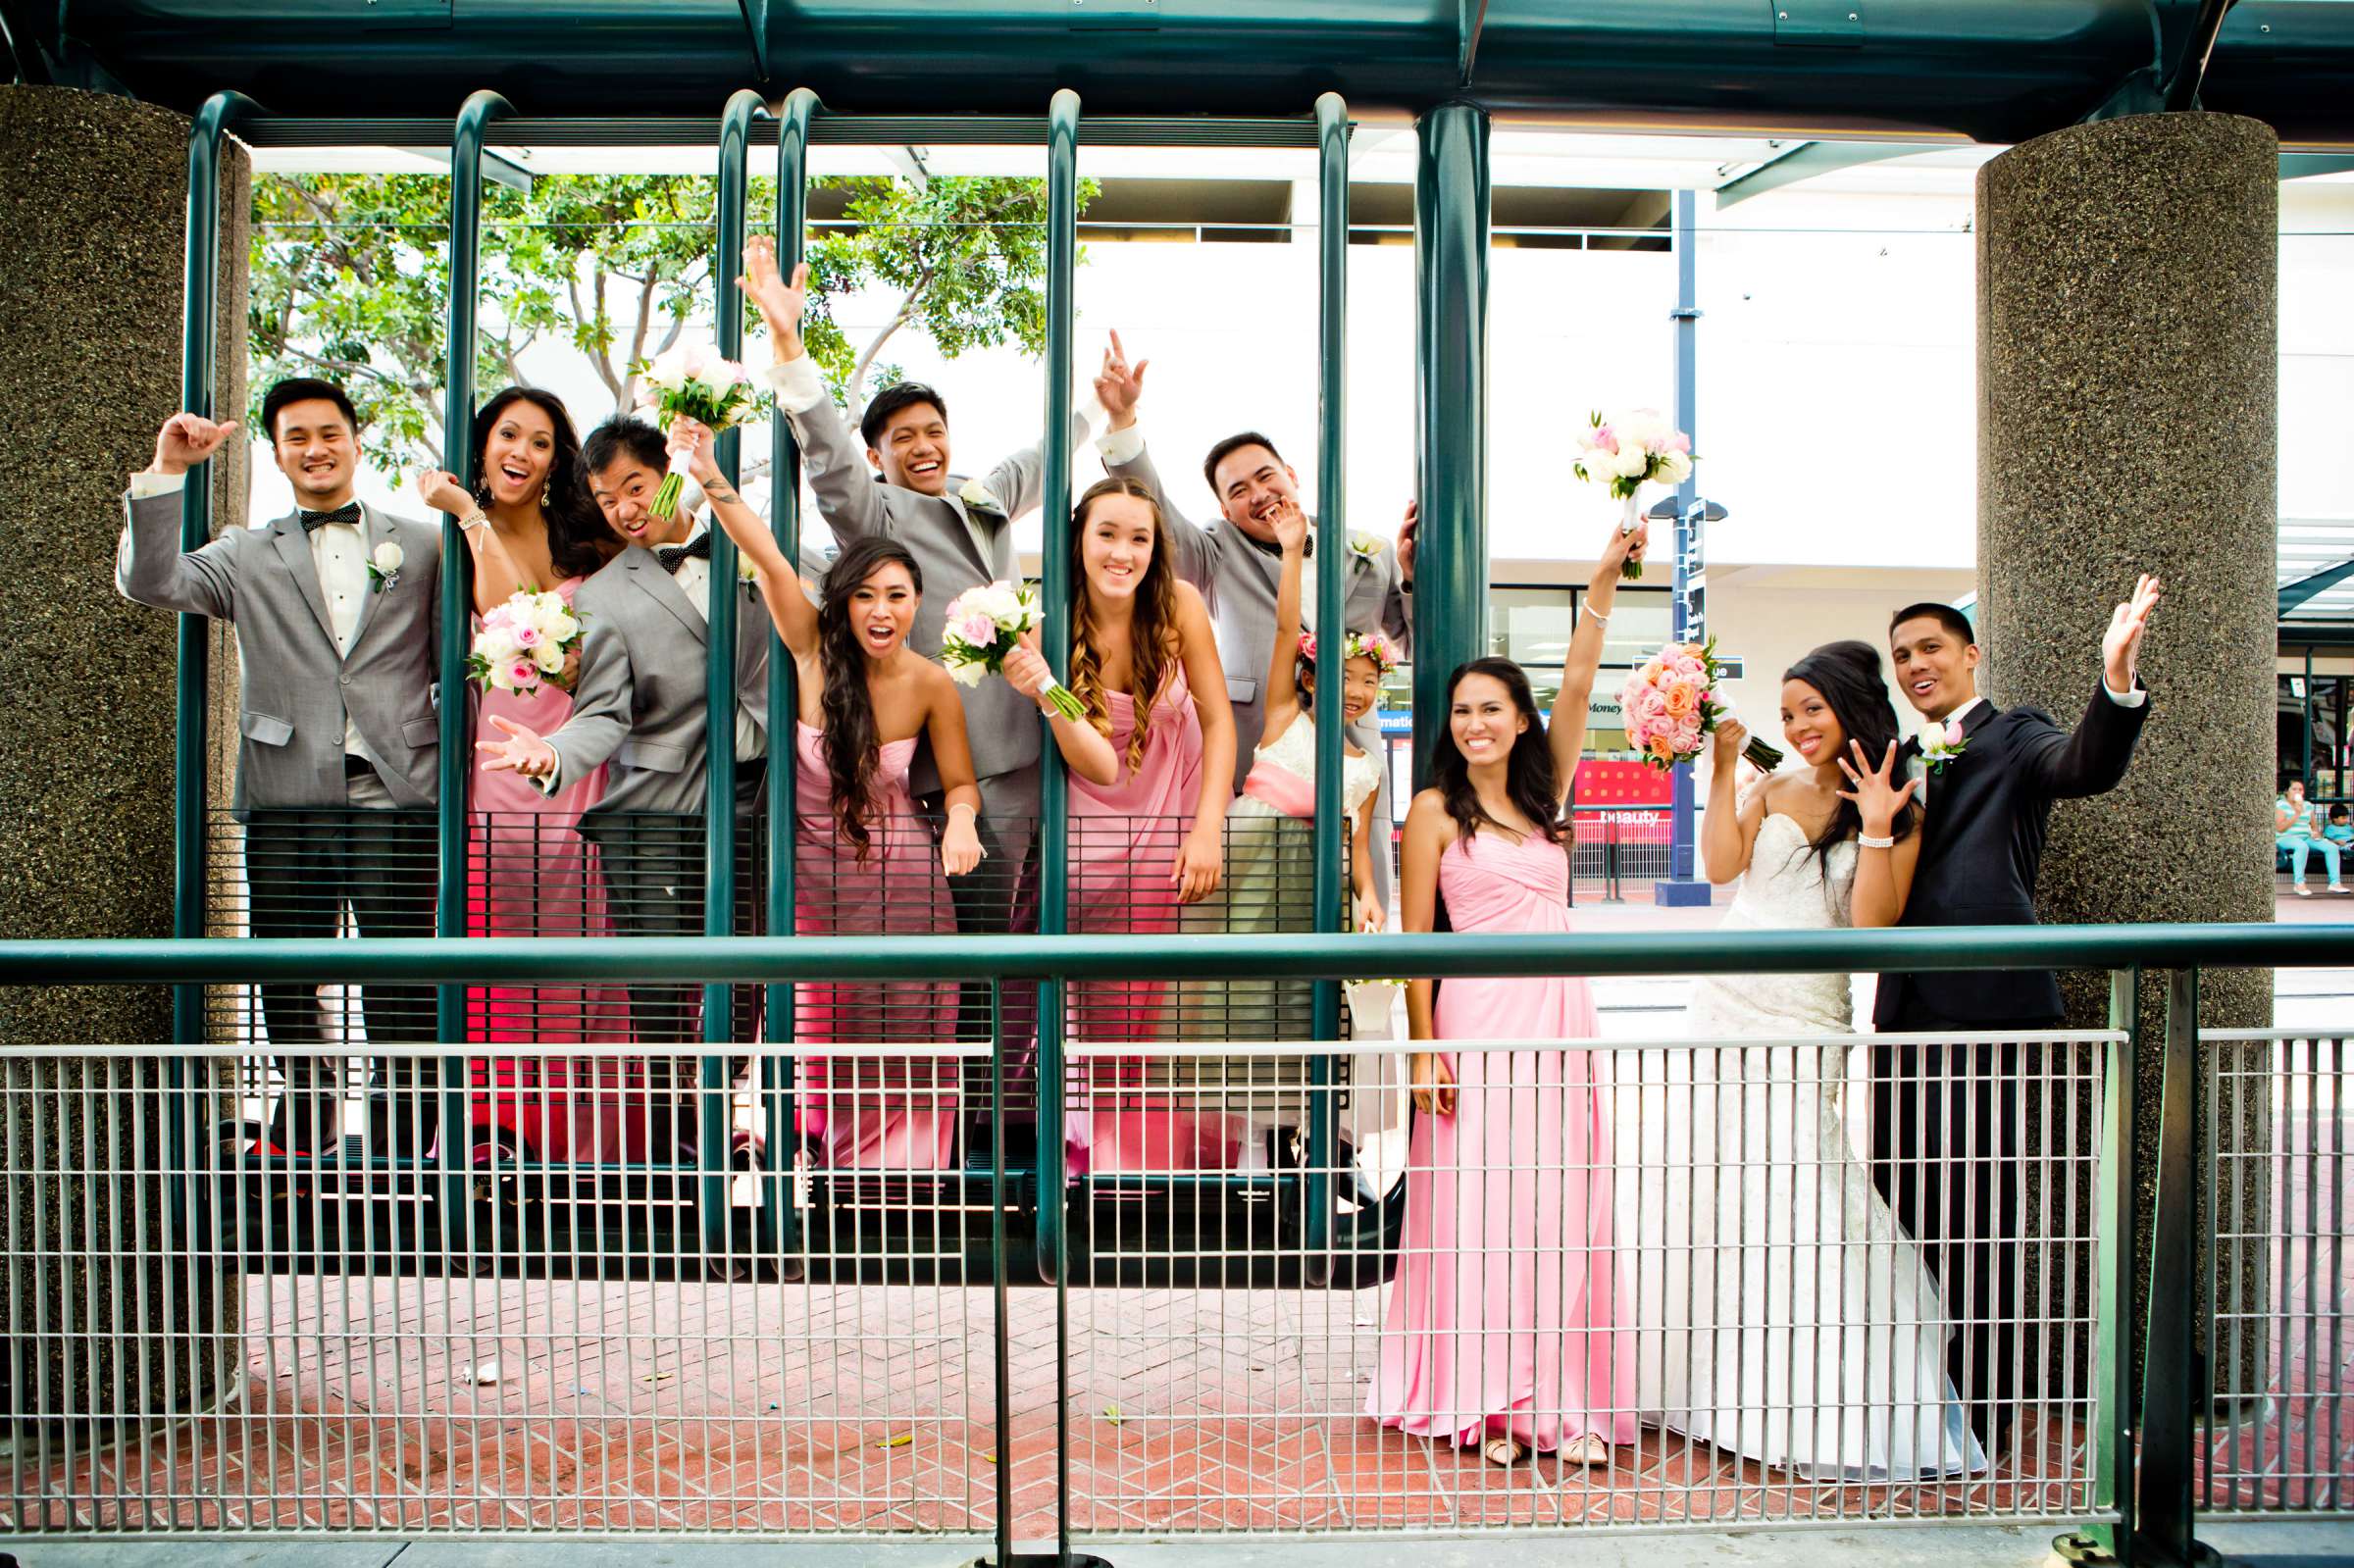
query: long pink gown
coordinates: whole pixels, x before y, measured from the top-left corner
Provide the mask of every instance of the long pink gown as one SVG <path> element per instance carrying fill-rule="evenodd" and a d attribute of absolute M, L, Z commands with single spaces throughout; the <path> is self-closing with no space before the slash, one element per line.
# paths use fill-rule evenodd
<path fill-rule="evenodd" d="M 1448 1051 L 1437 1051 L 1456 1077 L 1456 1108 L 1452 1117 L 1416 1113 L 1408 1155 L 1405 1232 L 1367 1413 L 1387 1426 L 1470 1446 L 1506 1435 L 1544 1452 L 1589 1433 L 1620 1444 L 1636 1438 L 1634 1337 L 1619 1326 L 1612 1261 L 1613 1208 L 1610 1116 L 1593 1088 L 1588 1053 L 1573 1050 Z M 1455 931 L 1503 933 L 1567 932 L 1567 858 L 1561 845 L 1485 832 L 1450 844 L 1440 861 L 1439 889 Z M 1586 981 L 1573 977 L 1448 979 L 1439 987 L 1433 1023 L 1438 1039 L 1568 1039 L 1594 1037 L 1598 1020 Z"/>
<path fill-rule="evenodd" d="M 1203 785 L 1203 743 L 1198 711 L 1181 667 L 1174 671 L 1152 708 L 1144 754 L 1133 769 L 1125 761 L 1136 719 L 1133 699 L 1127 693 L 1107 693 L 1111 744 L 1121 760 L 1121 774 L 1106 787 L 1070 776 L 1069 929 L 1078 934 L 1159 934 L 1175 931 L 1180 905 L 1169 877 L 1184 837 L 1192 829 Z M 1135 1059 L 1093 1058 L 1080 1061 L 1079 1081 L 1093 1086 L 1089 1100 L 1068 1119 L 1070 1174 L 1229 1168 L 1241 1134 L 1240 1118 L 1194 1114 L 1167 1091 L 1143 1088 L 1143 1063 Z M 1158 981 L 1074 983 L 1069 997 L 1069 1037 L 1075 1040 L 1153 1040 L 1171 1034 L 1171 986 Z"/>
<path fill-rule="evenodd" d="M 831 806 L 832 788 L 819 729 L 796 723 L 795 931 L 823 935 L 925 935 L 954 932 L 953 911 L 937 845 L 908 789 L 908 771 L 919 741 L 913 736 L 883 744 L 864 821 L 870 842 L 863 862 L 855 845 L 841 838 Z M 832 1166 L 925 1171 L 951 1169 L 956 1147 L 958 1064 L 953 1058 L 804 1056 L 799 1127 L 822 1139 L 826 1159 Z M 957 987 L 951 983 L 897 982 L 875 984 L 805 984 L 795 986 L 794 1037 L 799 1051 L 827 1041 L 939 1045 L 955 1037 Z"/>
<path fill-rule="evenodd" d="M 577 824 L 605 791 L 606 774 L 601 767 L 548 795 L 518 772 L 474 770 L 469 779 L 471 816 L 469 935 L 497 936 L 608 936 L 602 885 Z M 478 1094 L 471 1113 L 481 1142 L 492 1123 L 524 1144 L 522 1152 L 549 1160 L 618 1159 L 633 1153 L 644 1115 L 641 1087 L 616 1092 L 633 1074 L 623 1062 L 551 1057 L 478 1060 L 476 1086 L 494 1089 L 486 1098 Z M 555 1046 L 631 1038 L 626 991 L 616 987 L 557 986 L 471 987 L 468 994 L 469 1037 L 478 1042 Z M 531 695 L 495 690 L 477 693 L 477 733 L 490 733 L 489 718 L 502 717 L 545 734 L 561 727 L 573 711 L 572 695 L 550 684 Z M 568 606 L 583 579 L 573 576 L 555 587 Z"/>

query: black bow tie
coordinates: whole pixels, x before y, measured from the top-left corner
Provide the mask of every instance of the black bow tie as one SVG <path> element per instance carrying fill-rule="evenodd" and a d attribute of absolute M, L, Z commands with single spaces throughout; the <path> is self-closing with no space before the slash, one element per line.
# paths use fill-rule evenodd
<path fill-rule="evenodd" d="M 333 525 L 358 526 L 362 519 L 362 510 L 355 501 L 332 510 L 325 511 L 299 510 L 299 521 L 306 534 L 324 526 Z"/>
<path fill-rule="evenodd" d="M 665 571 L 675 577 L 682 563 L 691 558 L 708 561 L 711 551 L 711 535 L 707 529 L 682 545 L 656 547 L 657 559 Z"/>

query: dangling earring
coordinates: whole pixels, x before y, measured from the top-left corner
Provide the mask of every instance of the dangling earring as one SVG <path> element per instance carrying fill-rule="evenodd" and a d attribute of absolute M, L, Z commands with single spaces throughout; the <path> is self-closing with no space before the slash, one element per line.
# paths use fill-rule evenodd
<path fill-rule="evenodd" d="M 552 505 L 552 481 L 543 484 L 541 501 L 543 511 Z"/>

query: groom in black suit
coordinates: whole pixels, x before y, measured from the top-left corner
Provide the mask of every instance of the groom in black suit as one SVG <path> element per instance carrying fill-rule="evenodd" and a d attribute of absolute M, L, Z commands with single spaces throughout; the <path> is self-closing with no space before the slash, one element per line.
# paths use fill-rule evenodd
<path fill-rule="evenodd" d="M 2160 595 L 2157 580 L 2143 576 L 2130 602 L 2118 606 L 2104 639 L 2102 682 L 2073 733 L 2033 705 L 1997 710 L 1975 690 L 1980 653 L 1968 621 L 1949 606 L 1926 602 L 1898 611 L 1890 626 L 1892 663 L 1905 696 L 1932 724 L 1961 727 L 1959 752 L 1925 756 L 1918 738 L 1903 749 L 1923 797 L 1922 844 L 1900 925 L 1914 927 L 2035 924 L 2034 889 L 2053 800 L 2103 794 L 2122 781 L 2150 709 L 2134 671 L 2142 633 Z M 1875 1184 L 1936 1276 L 1958 1328 L 1948 1346 L 1948 1369 L 1977 1436 L 1993 1449 L 2008 1432 L 2021 1374 L 2015 1299 L 2020 1250 L 2016 1084 L 2041 1069 L 2018 1044 L 1934 1044 L 1873 1047 L 1872 1167 Z M 1873 1019 L 1880 1033 L 1997 1031 L 2030 1036 L 2063 1023 L 2061 989 L 2049 970 L 1881 975 Z"/>

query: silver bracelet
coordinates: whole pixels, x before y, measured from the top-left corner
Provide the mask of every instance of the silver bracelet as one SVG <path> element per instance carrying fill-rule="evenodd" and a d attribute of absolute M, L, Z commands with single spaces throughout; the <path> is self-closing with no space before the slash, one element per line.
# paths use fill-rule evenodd
<path fill-rule="evenodd" d="M 1876 837 L 1860 834 L 1857 842 L 1860 848 L 1870 849 L 1892 849 L 1895 843 L 1894 836 Z"/>
<path fill-rule="evenodd" d="M 1599 621 L 1607 626 L 1611 618 L 1609 615 L 1586 608 L 1581 608 L 1581 616 Z"/>
<path fill-rule="evenodd" d="M 462 531 L 471 531 L 476 529 L 487 526 L 488 521 L 486 514 L 478 508 L 459 520 L 459 526 Z"/>

